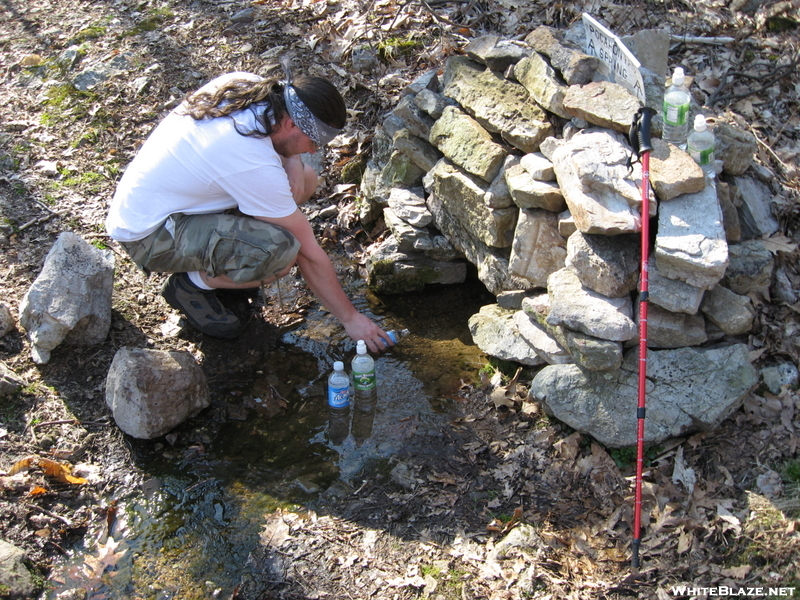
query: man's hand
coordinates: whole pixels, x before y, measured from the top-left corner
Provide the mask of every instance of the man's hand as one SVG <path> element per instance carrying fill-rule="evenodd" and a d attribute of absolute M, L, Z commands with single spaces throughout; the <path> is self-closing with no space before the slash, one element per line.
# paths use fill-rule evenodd
<path fill-rule="evenodd" d="M 364 340 L 369 350 L 374 353 L 379 353 L 394 345 L 394 343 L 388 334 L 374 323 L 373 321 L 361 313 L 357 312 L 349 322 L 342 322 L 346 332 L 354 340 Z"/>
<path fill-rule="evenodd" d="M 305 215 L 298 209 L 291 216 L 280 218 L 257 218 L 283 227 L 292 233 L 300 244 L 300 248 L 297 258 L 297 263 L 304 278 L 313 292 L 333 315 L 341 322 L 349 336 L 355 341 L 363 340 L 371 351 L 377 353 L 394 344 L 389 336 L 369 318 L 358 312 L 340 285 L 336 272 L 328 256 L 318 243 Z M 385 346 L 381 340 L 387 341 Z"/>

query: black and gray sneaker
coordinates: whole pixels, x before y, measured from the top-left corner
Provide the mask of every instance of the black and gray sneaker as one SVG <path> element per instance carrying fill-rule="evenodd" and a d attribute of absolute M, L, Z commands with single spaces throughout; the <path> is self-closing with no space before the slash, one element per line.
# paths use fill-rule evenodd
<path fill-rule="evenodd" d="M 225 338 L 235 338 L 241 333 L 242 327 L 238 317 L 224 307 L 217 298 L 214 290 L 203 290 L 198 288 L 191 282 L 186 273 L 173 273 L 162 286 L 162 295 L 170 306 L 182 312 L 193 327 L 203 333 L 214 337 Z"/>

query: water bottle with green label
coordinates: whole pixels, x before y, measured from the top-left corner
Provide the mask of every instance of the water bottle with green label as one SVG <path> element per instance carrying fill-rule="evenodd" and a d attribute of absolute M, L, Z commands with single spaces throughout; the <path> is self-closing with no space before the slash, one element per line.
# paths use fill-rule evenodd
<path fill-rule="evenodd" d="M 682 67 L 676 67 L 672 76 L 671 86 L 665 91 L 663 106 L 663 122 L 662 139 L 685 149 L 687 141 L 689 112 L 690 108 L 690 96 L 685 84 L 685 75 Z"/>
<path fill-rule="evenodd" d="M 356 399 L 363 402 L 369 402 L 373 401 L 377 398 L 375 365 L 373 358 L 367 353 L 366 343 L 362 340 L 357 341 L 357 354 L 353 359 L 351 364 L 352 368 L 353 381 Z"/>

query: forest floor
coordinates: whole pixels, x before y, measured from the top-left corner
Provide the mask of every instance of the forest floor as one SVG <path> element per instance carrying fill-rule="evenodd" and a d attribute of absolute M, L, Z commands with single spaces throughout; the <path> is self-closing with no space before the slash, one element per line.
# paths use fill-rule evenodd
<path fill-rule="evenodd" d="M 119 176 L 153 126 L 186 94 L 220 73 L 240 70 L 272 75 L 282 54 L 291 53 L 306 72 L 329 77 L 343 93 L 352 115 L 346 131 L 326 153 L 322 192 L 304 208 L 327 248 L 357 264 L 381 231 L 363 231 L 354 217 L 358 189 L 341 174 L 368 155 L 372 131 L 417 75 L 437 67 L 482 32 L 518 38 L 541 24 L 564 28 L 588 11 L 620 35 L 666 25 L 676 34 L 706 38 L 703 42 L 674 42 L 669 65 L 682 64 L 693 78 L 696 99 L 712 112 L 731 116 L 758 137 L 758 162 L 775 174 L 776 210 L 787 244 L 800 241 L 798 186 L 800 136 L 797 3 L 707 0 L 692 3 L 584 2 L 332 0 L 1 0 L 0 47 L 0 297 L 17 318 L 19 303 L 41 270 L 45 255 L 61 231 L 72 231 L 116 257 L 113 321 L 107 341 L 93 347 L 58 348 L 47 365 L 35 365 L 21 328 L 0 338 L 0 359 L 26 383 L 21 392 L 0 402 L 0 537 L 26 551 L 42 591 L 60 585 L 59 598 L 107 598 L 106 585 L 122 552 L 107 531 L 128 494 L 145 483 L 137 455 L 143 446 L 120 433 L 104 403 L 105 378 L 115 353 L 123 345 L 187 351 L 198 357 L 212 388 L 212 408 L 182 427 L 178 438 L 149 442 L 148 452 L 180 457 L 197 452 L 232 411 L 224 379 L 263 363 L 279 346 L 279 334 L 304 316 L 265 311 L 248 297 L 233 298 L 234 309 L 251 323 L 235 346 L 190 331 L 167 336 L 175 315 L 160 297 L 161 276 L 144 277 L 104 233 L 105 212 Z M 671 598 L 714 595 L 677 590 L 672 586 L 746 588 L 781 588 L 800 595 L 800 461 L 796 450 L 800 425 L 800 392 L 786 387 L 777 395 L 759 387 L 719 429 L 671 441 L 650 453 L 646 472 L 641 569 L 630 569 L 633 469 L 630 453 L 611 451 L 551 420 L 525 399 L 525 380 L 509 390 L 510 408 L 491 402 L 491 385 L 475 375 L 456 390 L 459 415 L 434 435 L 410 436 L 402 461 L 406 473 L 376 473 L 359 488 L 299 510 L 264 515 L 263 545 L 249 559 L 263 579 L 245 578 L 225 596 L 235 598 Z M 747 338 L 756 366 L 800 360 L 798 307 L 758 296 L 758 325 Z M 188 598 L 221 597 L 198 582 L 173 592 L 131 592 L 130 598 Z M 90 480 L 77 485 L 45 474 L 31 457 L 52 459 Z M 380 58 L 374 72 L 354 71 L 351 51 L 367 43 Z M 77 543 L 94 550 L 80 570 L 64 571 L 63 562 Z M 797 253 L 777 252 L 776 259 L 799 289 Z M 82 91 L 72 85 L 80 71 L 92 68 L 106 79 Z M 359 268 L 340 273 L 349 285 L 357 284 Z M 734 39 L 721 45 L 707 42 L 718 35 Z M 337 204 L 338 219 L 324 210 Z"/>

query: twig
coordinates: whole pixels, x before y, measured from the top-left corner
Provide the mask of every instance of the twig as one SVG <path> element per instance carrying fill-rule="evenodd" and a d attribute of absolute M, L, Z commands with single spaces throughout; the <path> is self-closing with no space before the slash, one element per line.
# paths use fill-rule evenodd
<path fill-rule="evenodd" d="M 25 506 L 31 509 L 33 509 L 41 512 L 64 523 L 67 527 L 72 528 L 73 524 L 69 520 L 62 516 L 47 510 L 39 506 L 34 504 L 26 503 Z"/>
<path fill-rule="evenodd" d="M 707 44 L 722 45 L 735 42 L 735 38 L 731 37 L 712 37 L 690 36 L 683 36 L 675 34 L 671 34 L 670 37 L 671 41 L 676 41 L 686 43 Z"/>
<path fill-rule="evenodd" d="M 777 67 L 773 72 L 767 75 L 765 80 L 763 76 L 752 75 L 744 73 L 724 73 L 721 85 L 708 101 L 710 106 L 716 103 L 721 102 L 735 100 L 758 94 L 766 90 L 779 80 L 794 72 L 798 62 L 796 57 L 790 64 Z M 759 88 L 736 94 L 730 94 L 726 96 L 718 96 L 719 92 L 727 86 L 727 81 L 728 75 L 739 75 L 737 76 L 762 80 L 765 83 Z"/>
<path fill-rule="evenodd" d="M 60 420 L 47 422 L 37 423 L 31 426 L 34 428 L 52 425 L 67 424 L 72 424 L 84 426 L 107 426 L 109 423 L 93 422 L 82 422 L 76 419 L 70 419 L 68 420 Z"/>

